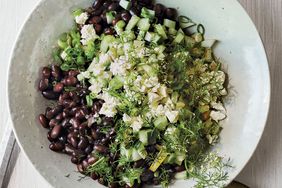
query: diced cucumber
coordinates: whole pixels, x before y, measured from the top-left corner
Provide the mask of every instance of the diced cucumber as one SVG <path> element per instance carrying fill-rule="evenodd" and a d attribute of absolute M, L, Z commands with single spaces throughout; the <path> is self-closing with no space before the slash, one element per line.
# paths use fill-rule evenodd
<path fill-rule="evenodd" d="M 164 25 L 169 28 L 175 29 L 176 25 L 176 22 L 172 20 L 166 19 L 164 19 Z"/>
<path fill-rule="evenodd" d="M 168 32 L 169 34 L 170 35 L 176 36 L 175 35 L 177 34 L 177 30 L 173 28 L 169 28 Z"/>
<path fill-rule="evenodd" d="M 208 48 L 212 48 L 213 46 L 217 41 L 218 40 L 212 39 L 206 39 L 201 43 L 202 47 Z"/>
<path fill-rule="evenodd" d="M 115 17 L 116 16 L 114 16 L 112 11 L 108 12 L 106 14 L 107 23 L 110 24 L 111 24 Z"/>
<path fill-rule="evenodd" d="M 145 40 L 149 42 L 153 42 L 152 41 L 155 35 L 155 33 L 151 32 L 147 32 L 145 36 Z"/>
<path fill-rule="evenodd" d="M 127 149 L 123 146 L 120 147 L 120 152 L 122 156 L 125 156 L 129 161 L 132 157 L 132 147 L 131 149 Z"/>
<path fill-rule="evenodd" d="M 165 30 L 163 26 L 161 24 L 157 24 L 156 26 L 155 24 L 155 32 L 157 32 L 163 39 L 167 39 L 167 35 Z"/>
<path fill-rule="evenodd" d="M 117 22 L 114 28 L 115 28 L 116 31 L 119 36 L 123 31 L 123 29 L 126 25 L 126 24 L 123 20 L 121 20 Z"/>
<path fill-rule="evenodd" d="M 148 9 L 145 7 L 143 7 L 141 11 L 141 17 L 146 18 L 153 19 L 155 16 L 155 11 L 153 10 Z"/>
<path fill-rule="evenodd" d="M 140 48 L 144 47 L 145 43 L 144 41 L 136 40 L 134 40 L 133 44 L 135 48 Z"/>
<path fill-rule="evenodd" d="M 111 35 L 106 35 L 103 39 L 101 43 L 101 51 L 105 53 L 107 52 L 110 44 L 115 41 L 115 37 Z"/>
<path fill-rule="evenodd" d="M 138 24 L 138 28 L 143 31 L 148 31 L 150 27 L 150 22 L 149 18 L 143 18 L 139 20 Z"/>
<path fill-rule="evenodd" d="M 157 118 L 154 122 L 154 126 L 158 129 L 162 131 L 165 130 L 168 124 L 168 120 L 167 120 L 166 116 L 161 116 Z"/>
<path fill-rule="evenodd" d="M 144 40 L 145 34 L 146 36 L 146 31 L 144 31 L 140 30 L 138 35 L 137 40 L 141 40 L 139 41 Z"/>
<path fill-rule="evenodd" d="M 180 27 L 183 29 L 184 29 L 198 25 L 192 22 L 188 22 L 186 23 L 180 23 Z"/>
<path fill-rule="evenodd" d="M 150 129 L 146 130 L 143 130 L 139 131 L 139 139 L 145 146 L 149 144 L 154 144 L 156 143 L 157 133 L 158 133 L 155 129 L 154 131 Z"/>
<path fill-rule="evenodd" d="M 123 42 L 127 42 L 132 41 L 136 39 L 136 37 L 134 32 L 130 30 L 128 30 L 124 31 L 121 35 L 121 38 Z"/>
<path fill-rule="evenodd" d="M 179 32 L 176 36 L 173 42 L 175 43 L 179 43 L 177 44 L 181 43 L 184 39 L 185 35 L 180 32 Z"/>
<path fill-rule="evenodd" d="M 185 43 L 187 47 L 192 48 L 195 46 L 196 42 L 192 37 L 186 36 L 185 37 Z"/>
<path fill-rule="evenodd" d="M 133 148 L 132 150 L 132 154 L 131 157 L 132 161 L 137 161 L 141 159 L 142 159 L 142 157 L 137 150 L 138 149 Z"/>
<path fill-rule="evenodd" d="M 131 30 L 136 26 L 140 19 L 138 16 L 134 15 L 133 15 L 130 20 L 126 27 L 126 30 Z"/>
<path fill-rule="evenodd" d="M 204 39 L 202 34 L 200 33 L 195 33 L 193 36 L 193 37 L 197 43 L 199 43 L 203 41 L 203 39 Z"/>
<path fill-rule="evenodd" d="M 164 162 L 166 164 L 174 164 L 176 159 L 176 155 L 173 153 L 172 153 L 168 155 Z"/>
<path fill-rule="evenodd" d="M 157 75 L 157 70 L 155 69 L 151 66 L 147 64 L 145 64 L 141 66 L 144 71 L 150 76 L 152 77 Z"/>
<path fill-rule="evenodd" d="M 120 0 L 120 1 L 119 5 L 123 8 L 127 10 L 129 10 L 131 7 L 131 2 L 127 0 Z"/>
<path fill-rule="evenodd" d="M 138 154 L 143 158 L 141 159 L 145 159 L 146 158 L 148 154 L 143 144 L 139 144 L 138 148 L 137 149 Z"/>
<path fill-rule="evenodd" d="M 158 43 L 161 39 L 161 36 L 157 34 L 156 33 L 152 41 L 153 43 L 158 44 Z"/>
<path fill-rule="evenodd" d="M 59 39 L 57 43 L 60 48 L 62 49 L 66 49 L 68 47 L 68 43 Z"/>
<path fill-rule="evenodd" d="M 117 90 L 123 87 L 123 81 L 122 77 L 118 76 L 116 76 L 110 81 L 109 86 L 110 88 L 114 90 Z"/>
<path fill-rule="evenodd" d="M 152 132 L 152 130 L 150 129 L 148 130 L 143 130 L 139 131 L 139 139 L 145 146 L 149 144 L 148 143 L 149 137 Z"/>
<path fill-rule="evenodd" d="M 186 154 L 184 153 L 177 152 L 176 155 L 175 163 L 179 165 L 181 165 L 184 160 L 185 160 L 186 156 Z"/>
<path fill-rule="evenodd" d="M 179 172 L 175 174 L 175 179 L 178 180 L 183 180 L 188 178 L 188 176 L 187 171 L 182 171 L 184 172 Z"/>

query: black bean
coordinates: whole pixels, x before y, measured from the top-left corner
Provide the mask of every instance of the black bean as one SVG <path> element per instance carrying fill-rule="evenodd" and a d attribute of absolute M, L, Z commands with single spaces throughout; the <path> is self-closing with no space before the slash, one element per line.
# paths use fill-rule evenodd
<path fill-rule="evenodd" d="M 94 180 L 96 180 L 100 177 L 95 173 L 91 173 L 91 178 Z"/>
<path fill-rule="evenodd" d="M 68 144 L 67 145 L 66 143 L 64 152 L 69 155 L 74 155 L 74 150 L 76 149 L 72 146 Z"/>
<path fill-rule="evenodd" d="M 115 26 L 118 21 L 122 20 L 121 15 L 122 14 L 117 14 L 115 18 L 113 19 L 112 24 L 113 25 Z"/>
<path fill-rule="evenodd" d="M 139 160 L 135 162 L 134 163 L 133 167 L 135 168 L 139 168 L 144 166 L 145 164 L 145 160 L 141 159 L 142 160 Z"/>
<path fill-rule="evenodd" d="M 80 73 L 79 70 L 70 70 L 68 73 L 69 76 L 74 77 L 75 77 Z"/>
<path fill-rule="evenodd" d="M 66 135 L 62 135 L 64 136 L 61 136 L 57 139 L 60 141 L 65 144 L 67 142 L 67 138 Z"/>
<path fill-rule="evenodd" d="M 84 152 L 87 154 L 90 154 L 93 150 L 93 146 L 89 145 L 85 148 Z"/>
<path fill-rule="evenodd" d="M 58 125 L 57 125 L 54 127 L 53 128 L 50 134 L 51 138 L 55 139 L 58 138 L 58 137 L 60 134 L 62 130 L 62 126 Z"/>
<path fill-rule="evenodd" d="M 67 136 L 67 137 L 69 141 L 71 137 L 78 137 L 78 134 L 73 132 L 70 132 Z"/>
<path fill-rule="evenodd" d="M 59 98 L 59 102 L 62 103 L 63 103 L 64 100 L 70 98 L 69 93 L 70 92 L 66 92 L 66 93 L 61 94 Z"/>
<path fill-rule="evenodd" d="M 58 125 L 60 125 L 58 120 L 55 119 L 51 119 L 49 123 L 49 126 L 52 128 Z"/>
<path fill-rule="evenodd" d="M 118 184 L 116 183 L 111 183 L 109 186 L 109 188 L 118 188 Z"/>
<path fill-rule="evenodd" d="M 63 91 L 64 87 L 65 86 L 61 83 L 59 83 L 55 84 L 55 86 L 53 87 L 53 91 L 57 93 L 61 93 Z"/>
<path fill-rule="evenodd" d="M 103 103 L 99 100 L 100 101 L 95 101 L 93 104 L 92 111 L 94 114 L 98 113 L 102 107 Z"/>
<path fill-rule="evenodd" d="M 163 164 L 162 167 L 166 170 L 172 170 L 173 169 L 172 165 L 168 164 Z"/>
<path fill-rule="evenodd" d="M 132 7 L 129 12 L 130 12 L 131 15 L 135 15 L 139 16 L 141 12 L 142 11 L 135 7 Z"/>
<path fill-rule="evenodd" d="M 82 161 L 82 165 L 84 169 L 88 169 L 86 168 L 90 165 L 87 163 L 87 159 L 86 159 Z"/>
<path fill-rule="evenodd" d="M 43 91 L 42 94 L 46 99 L 50 100 L 54 100 L 58 99 L 59 95 L 59 94 L 52 91 Z"/>
<path fill-rule="evenodd" d="M 130 13 L 127 11 L 126 11 L 121 14 L 122 20 L 123 20 L 127 23 L 130 21 L 131 17 Z"/>
<path fill-rule="evenodd" d="M 76 149 L 75 151 L 74 149 L 74 152 L 73 156 L 75 156 L 81 159 L 85 159 L 86 155 L 85 152 L 84 152 L 80 150 Z"/>
<path fill-rule="evenodd" d="M 100 136 L 98 132 L 94 129 L 92 129 L 91 132 L 91 134 L 94 140 L 95 138 L 95 140 L 99 139 Z"/>
<path fill-rule="evenodd" d="M 55 142 L 57 143 L 51 143 L 49 146 L 49 148 L 53 151 L 54 151 L 58 152 L 63 150 L 64 148 L 64 144 L 60 142 Z"/>
<path fill-rule="evenodd" d="M 84 171 L 82 164 L 78 164 L 77 166 L 77 170 L 81 173 L 82 173 L 83 175 Z"/>
<path fill-rule="evenodd" d="M 99 16 L 95 16 L 91 18 L 90 17 L 89 23 L 92 24 L 100 24 L 102 22 L 102 18 Z"/>
<path fill-rule="evenodd" d="M 62 104 L 65 108 L 72 108 L 76 106 L 77 105 L 75 101 L 74 103 L 74 101 L 70 99 L 67 99 L 63 101 Z"/>
<path fill-rule="evenodd" d="M 55 65 L 52 65 L 51 68 L 51 73 L 53 77 L 57 80 L 61 79 L 62 75 L 62 72 L 59 66 Z"/>
<path fill-rule="evenodd" d="M 63 120 L 61 124 L 63 128 L 67 128 L 67 129 L 71 127 L 72 125 L 70 123 L 70 119 L 67 118 L 63 119 Z"/>
<path fill-rule="evenodd" d="M 102 20 L 103 25 L 105 25 L 106 27 L 107 23 L 106 25 L 107 21 L 107 16 L 106 16 L 108 11 L 107 10 L 106 8 L 100 16 Z"/>
<path fill-rule="evenodd" d="M 98 144 L 94 146 L 94 150 L 100 153 L 107 153 L 108 152 L 108 148 L 107 147 L 100 144 Z"/>
<path fill-rule="evenodd" d="M 77 107 L 73 107 L 75 108 L 70 109 L 70 114 L 71 116 L 75 116 L 75 113 L 80 109 Z"/>
<path fill-rule="evenodd" d="M 70 123 L 74 129 L 78 129 L 80 124 L 80 121 L 76 118 L 71 118 Z"/>
<path fill-rule="evenodd" d="M 175 172 L 180 172 L 185 171 L 185 167 L 183 165 L 181 166 L 177 166 L 174 168 Z"/>
<path fill-rule="evenodd" d="M 95 26 L 94 24 L 94 28 L 97 34 L 100 35 L 102 33 L 103 29 L 102 25 L 98 24 L 96 24 Z"/>
<path fill-rule="evenodd" d="M 65 82 L 66 86 L 75 86 L 76 85 L 78 81 L 76 77 L 70 76 L 68 77 L 67 77 Z"/>
<path fill-rule="evenodd" d="M 63 118 L 67 118 L 71 116 L 72 114 L 71 115 L 71 110 L 67 108 L 64 109 L 62 115 L 63 113 Z"/>
<path fill-rule="evenodd" d="M 76 137 L 71 137 L 70 140 L 71 145 L 75 148 L 79 147 L 78 146 L 79 139 Z"/>
<path fill-rule="evenodd" d="M 146 5 L 150 5 L 152 2 L 152 0 L 139 0 L 138 2 L 141 4 Z"/>
<path fill-rule="evenodd" d="M 159 185 L 160 183 L 160 182 L 159 178 L 156 178 L 156 176 L 153 180 L 153 184 L 155 185 Z"/>
<path fill-rule="evenodd" d="M 79 160 L 77 157 L 72 157 L 71 160 L 72 163 L 75 164 L 79 164 L 80 161 Z"/>
<path fill-rule="evenodd" d="M 108 145 L 110 141 L 109 138 L 104 138 L 101 140 L 101 144 L 104 145 Z"/>
<path fill-rule="evenodd" d="M 63 111 L 63 106 L 62 105 L 58 105 L 56 106 L 52 109 L 52 113 L 53 112 L 55 116 L 57 115 Z"/>
<path fill-rule="evenodd" d="M 82 109 L 78 109 L 75 114 L 75 118 L 79 119 L 80 120 L 84 118 L 86 118 L 84 117 L 88 114 L 87 109 L 86 109 L 80 108 Z"/>
<path fill-rule="evenodd" d="M 106 0 L 95 0 L 92 6 L 94 10 L 95 8 L 97 11 L 97 9 L 101 8 L 101 7 L 105 1 Z"/>
<path fill-rule="evenodd" d="M 167 8 L 165 11 L 165 17 L 172 20 L 176 20 L 175 19 L 177 15 L 177 13 L 176 9 L 172 8 Z"/>
<path fill-rule="evenodd" d="M 154 8 L 155 14 L 157 17 L 163 16 L 165 8 L 166 7 L 162 4 L 156 4 Z"/>
<path fill-rule="evenodd" d="M 147 182 L 153 179 L 154 177 L 154 173 L 153 172 L 149 170 L 145 170 L 141 175 L 141 179 L 143 182 Z"/>
<path fill-rule="evenodd" d="M 38 90 L 40 91 L 44 91 L 48 89 L 49 85 L 49 80 L 46 78 L 43 79 L 39 81 Z"/>
<path fill-rule="evenodd" d="M 91 165 L 98 161 L 98 158 L 91 156 L 93 157 L 88 158 L 87 161 L 88 164 Z"/>
<path fill-rule="evenodd" d="M 54 142 L 56 139 L 51 138 L 51 132 L 48 132 L 47 137 L 47 138 L 50 142 Z"/>
<path fill-rule="evenodd" d="M 110 133 L 109 131 L 109 136 L 114 136 L 116 133 L 115 128 L 111 128 Z"/>
<path fill-rule="evenodd" d="M 78 144 L 78 148 L 82 150 L 84 150 L 88 145 L 89 144 L 87 139 L 85 137 L 81 137 L 79 143 Z"/>
<path fill-rule="evenodd" d="M 111 4 L 108 6 L 108 11 L 114 11 L 118 10 L 119 6 L 119 3 L 115 3 L 115 2 Z"/>
<path fill-rule="evenodd" d="M 55 118 L 56 120 L 61 121 L 65 118 L 63 118 L 63 113 L 59 113 Z"/>
<path fill-rule="evenodd" d="M 51 74 L 51 69 L 47 67 L 43 67 L 42 72 L 42 77 L 45 78 L 50 78 Z"/>
<path fill-rule="evenodd" d="M 38 118 L 40 123 L 42 126 L 42 127 L 47 128 L 49 128 L 49 122 L 47 118 L 44 114 L 40 114 Z"/>
<path fill-rule="evenodd" d="M 154 145 L 151 145 L 146 147 L 147 152 L 151 153 L 155 153 L 157 150 Z"/>
<path fill-rule="evenodd" d="M 107 35 L 113 35 L 114 34 L 114 30 L 111 28 L 105 28 L 104 33 Z"/>
<path fill-rule="evenodd" d="M 102 6 L 103 6 L 104 9 L 108 8 L 111 4 L 113 2 L 108 0 L 104 2 Z"/>
<path fill-rule="evenodd" d="M 112 126 L 114 122 L 113 118 L 111 117 L 104 117 L 103 116 L 102 121 L 103 126 Z"/>
<path fill-rule="evenodd" d="M 98 181 L 100 184 L 104 185 L 105 183 L 104 179 L 103 178 L 99 178 Z"/>
<path fill-rule="evenodd" d="M 103 10 L 102 6 L 101 8 L 95 9 L 91 15 L 94 16 L 100 16 L 102 14 Z"/>

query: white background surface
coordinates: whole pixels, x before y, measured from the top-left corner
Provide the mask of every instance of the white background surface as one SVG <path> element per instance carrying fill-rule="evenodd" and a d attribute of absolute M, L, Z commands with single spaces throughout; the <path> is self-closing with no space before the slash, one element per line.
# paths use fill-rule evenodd
<path fill-rule="evenodd" d="M 239 0 L 248 11 L 257 26 L 265 44 L 268 53 L 272 82 L 272 100 L 270 113 L 268 122 L 265 132 L 257 150 L 249 163 L 237 179 L 251 187 L 274 188 L 282 187 L 282 139 L 281 135 L 282 129 L 280 126 L 282 119 L 281 113 L 282 109 L 282 101 L 281 97 L 282 85 L 282 23 L 282 0 Z M 8 118 L 8 114 L 6 106 L 6 94 L 5 90 L 6 84 L 5 80 L 7 76 L 7 68 L 10 52 L 17 34 L 26 17 L 39 0 L 0 0 L 0 62 L 0 78 L 1 82 L 0 87 L 0 138 L 2 138 L 4 130 L 9 126 Z M 21 152 L 12 175 L 9 187 L 14 188 L 20 187 L 23 188 L 45 188 L 49 187 L 39 174 L 33 168 Z"/>

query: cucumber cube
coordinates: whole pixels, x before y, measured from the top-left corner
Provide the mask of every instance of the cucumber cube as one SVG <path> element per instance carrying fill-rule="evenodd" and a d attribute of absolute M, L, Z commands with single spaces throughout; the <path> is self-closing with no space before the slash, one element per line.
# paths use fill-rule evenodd
<path fill-rule="evenodd" d="M 163 131 L 165 130 L 168 124 L 168 120 L 167 120 L 166 116 L 162 116 L 158 117 L 154 122 L 154 125 L 158 130 Z"/>

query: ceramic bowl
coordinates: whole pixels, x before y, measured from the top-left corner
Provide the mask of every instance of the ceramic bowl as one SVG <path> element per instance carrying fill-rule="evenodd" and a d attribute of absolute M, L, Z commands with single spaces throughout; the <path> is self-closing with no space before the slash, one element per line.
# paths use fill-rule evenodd
<path fill-rule="evenodd" d="M 204 24 L 206 31 L 206 38 L 219 39 L 219 43 L 215 48 L 216 55 L 222 61 L 229 76 L 230 82 L 229 96 L 226 100 L 226 106 L 229 117 L 222 123 L 224 128 L 221 134 L 221 139 L 219 144 L 215 146 L 222 156 L 232 159 L 234 168 L 229 174 L 229 181 L 235 178 L 247 163 L 254 151 L 260 139 L 264 129 L 268 113 L 270 97 L 270 84 L 268 64 L 263 45 L 254 24 L 244 10 L 236 0 L 172 0 L 159 0 L 164 4 L 179 9 L 180 14 L 188 16 L 196 22 Z M 78 7 L 86 7 L 91 4 L 91 0 L 42 0 L 30 15 L 22 29 L 15 46 L 11 59 L 8 83 L 8 91 L 10 111 L 15 133 L 20 146 L 39 173 L 54 187 L 70 188 L 75 187 L 85 188 L 94 187 L 98 188 L 103 186 L 89 179 L 77 181 L 79 174 L 75 172 L 76 167 L 70 163 L 68 156 L 51 152 L 48 148 L 49 143 L 46 137 L 46 130 L 42 129 L 37 121 L 37 115 L 45 110 L 47 103 L 37 90 L 37 86 L 40 68 L 52 62 L 51 51 L 59 35 L 71 28 L 72 23 L 71 11 Z M 191 186 L 190 181 L 178 181 L 171 187 L 180 188 Z M 69 173 L 70 177 L 64 177 Z"/>

